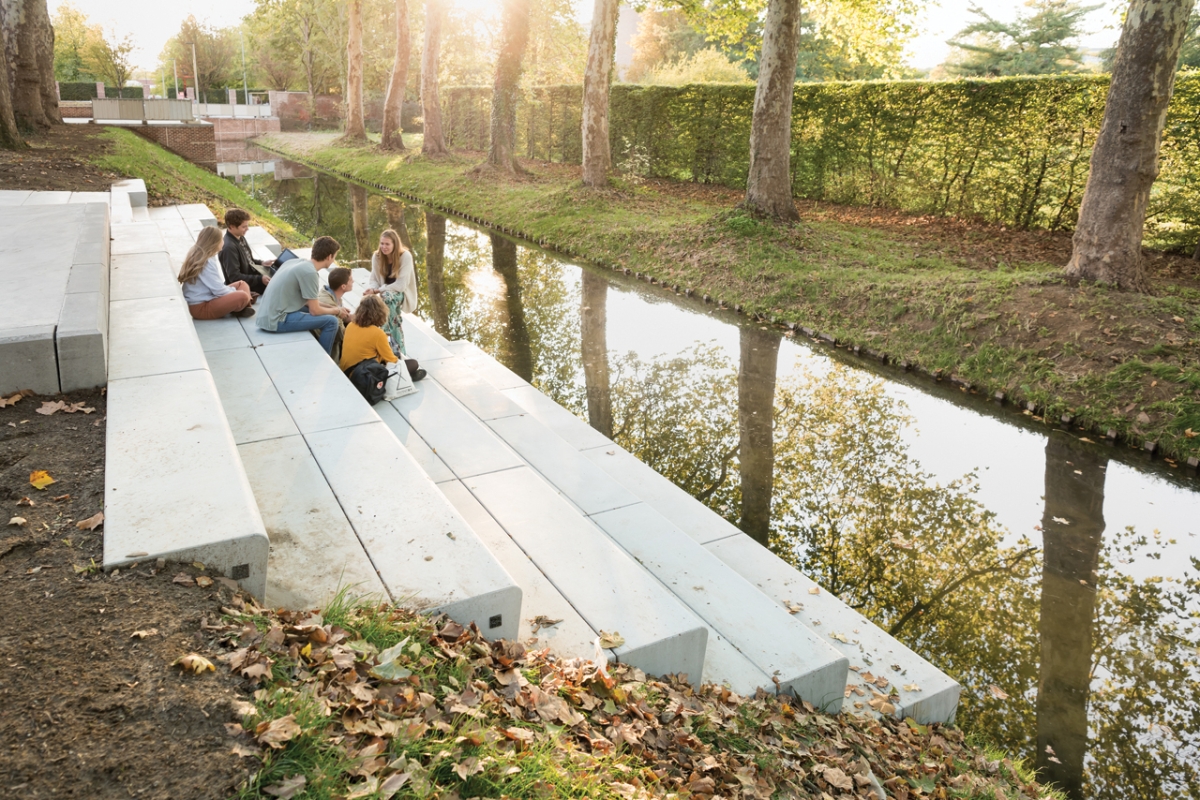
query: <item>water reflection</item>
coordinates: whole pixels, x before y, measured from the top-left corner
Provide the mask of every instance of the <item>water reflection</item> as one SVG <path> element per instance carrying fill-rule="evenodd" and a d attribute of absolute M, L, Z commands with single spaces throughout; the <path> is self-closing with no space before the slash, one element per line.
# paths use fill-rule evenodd
<path fill-rule="evenodd" d="M 469 339 L 798 567 L 950 673 L 965 686 L 959 720 L 964 727 L 1025 757 L 1072 798 L 1200 797 L 1200 705 L 1197 564 L 1200 497 L 1176 478 L 1148 472 L 1140 461 L 1068 433 L 1012 424 L 957 398 L 911 388 L 813 352 L 772 329 L 733 325 L 719 312 L 667 302 L 656 290 L 562 263 L 542 252 L 318 175 L 256 184 L 260 196 L 300 229 L 356 243 L 365 227 L 370 244 L 387 225 L 409 236 L 423 281 L 419 311 L 444 336 Z"/>

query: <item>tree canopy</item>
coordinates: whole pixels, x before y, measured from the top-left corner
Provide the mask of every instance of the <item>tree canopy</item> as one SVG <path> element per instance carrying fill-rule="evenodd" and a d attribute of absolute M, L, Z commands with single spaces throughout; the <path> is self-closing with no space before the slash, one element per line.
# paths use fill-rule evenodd
<path fill-rule="evenodd" d="M 1025 4 L 1029 11 L 1021 13 L 1011 22 L 999 21 L 978 5 L 972 5 L 971 13 L 980 18 L 962 30 L 949 43 L 955 48 L 945 65 L 946 72 L 956 76 L 975 77 L 1049 74 L 1077 72 L 1083 69 L 1083 54 L 1074 41 L 1084 32 L 1082 27 L 1085 16 L 1103 5 L 1082 5 L 1074 0 L 1030 0 Z"/>

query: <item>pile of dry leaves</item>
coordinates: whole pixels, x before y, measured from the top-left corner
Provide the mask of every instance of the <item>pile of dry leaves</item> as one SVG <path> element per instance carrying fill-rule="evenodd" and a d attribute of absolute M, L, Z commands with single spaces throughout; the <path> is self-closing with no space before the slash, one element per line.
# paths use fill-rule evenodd
<path fill-rule="evenodd" d="M 432 619 L 399 609 L 334 603 L 325 613 L 269 612 L 239 596 L 220 618 L 202 623 L 228 651 L 217 660 L 255 686 L 254 702 L 241 705 L 242 723 L 229 725 L 237 754 L 262 758 L 263 766 L 244 790 L 244 796 L 298 797 L 307 794 L 348 798 L 515 796 L 625 797 L 858 798 L 977 797 L 1034 798 L 1051 796 L 1008 760 L 990 760 L 965 742 L 962 732 L 952 727 L 817 713 L 808 703 L 764 693 L 745 698 L 718 686 L 693 687 L 672 677 L 652 679 L 636 668 L 569 659 L 507 641 L 489 642 L 477 632 L 441 617 Z M 213 665 L 195 654 L 180 661 L 180 668 L 202 673 Z"/>

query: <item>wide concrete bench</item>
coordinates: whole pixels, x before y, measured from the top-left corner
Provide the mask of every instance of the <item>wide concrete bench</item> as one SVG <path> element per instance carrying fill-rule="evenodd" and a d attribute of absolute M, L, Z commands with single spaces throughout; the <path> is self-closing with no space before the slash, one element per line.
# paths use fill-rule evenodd
<path fill-rule="evenodd" d="M 152 220 L 113 225 L 109 315 L 110 319 L 108 409 L 106 444 L 104 569 L 157 558 L 201 562 L 238 581 L 248 591 L 261 598 L 265 594 L 269 541 L 209 368 L 181 294 L 161 232 Z"/>
<path fill-rule="evenodd" d="M 755 541 L 619 446 L 611 444 L 583 451 L 588 458 L 718 558 L 774 602 L 792 609 L 803 607 L 792 617 L 823 637 L 828 645 L 841 652 L 859 671 L 850 670 L 847 687 L 859 687 L 867 701 L 874 695 L 861 674 L 886 675 L 899 698 L 895 703 L 897 718 L 910 716 L 920 722 L 953 721 L 962 687 L 945 673 Z M 856 692 L 851 702 L 860 702 Z"/>
<path fill-rule="evenodd" d="M 523 606 L 521 589 L 371 407 L 361 397 L 309 333 L 273 334 L 259 330 L 252 319 L 196 322 L 213 369 L 273 541 L 270 597 L 290 606 L 320 604 L 343 585 L 356 594 L 384 594 L 397 602 L 443 612 L 463 624 L 473 623 L 490 636 L 515 638 Z M 302 485 L 287 485 L 287 479 L 299 479 Z M 282 463 L 288 472 L 277 474 Z"/>
<path fill-rule="evenodd" d="M 0 394 L 26 389 L 49 395 L 105 385 L 107 377 L 109 218 L 108 193 L 34 192 L 22 191 L 0 191 L 0 205 L 5 206 L 6 257 L 0 271 L 12 289 L 0 297 Z"/>

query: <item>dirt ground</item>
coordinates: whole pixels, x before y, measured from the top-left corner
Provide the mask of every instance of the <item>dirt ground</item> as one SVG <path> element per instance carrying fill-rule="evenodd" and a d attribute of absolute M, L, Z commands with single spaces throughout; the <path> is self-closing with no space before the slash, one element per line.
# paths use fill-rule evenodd
<path fill-rule="evenodd" d="M 0 189 L 60 190 L 79 191 L 108 191 L 111 183 L 123 176 L 99 169 L 86 161 L 86 155 L 102 152 L 109 146 L 99 135 L 103 127 L 83 124 L 56 125 L 49 133 L 27 136 L 28 149 L 20 151 L 0 150 Z"/>
<path fill-rule="evenodd" d="M 204 574 L 193 565 L 147 563 L 106 575 L 94 567 L 102 561 L 102 524 L 93 531 L 77 526 L 102 509 L 104 482 L 105 397 L 94 391 L 54 398 L 95 410 L 43 415 L 36 412 L 48 398 L 27 396 L 0 412 L 0 684 L 0 798 L 224 798 L 230 796 L 259 762 L 235 756 L 224 724 L 234 721 L 233 700 L 246 697 L 227 670 L 187 675 L 171 662 L 195 651 L 214 661 L 220 652 L 201 625 L 205 616 L 214 617 L 231 592 L 220 580 L 200 589 L 193 577 Z M 41 491 L 30 484 L 31 472 L 46 471 L 56 481 Z M 191 577 L 191 586 L 174 582 L 181 573 Z"/>

